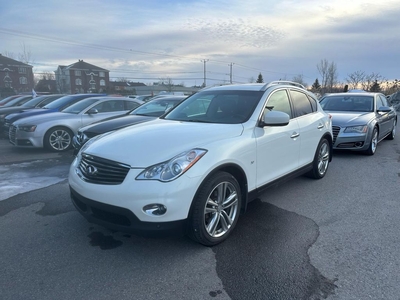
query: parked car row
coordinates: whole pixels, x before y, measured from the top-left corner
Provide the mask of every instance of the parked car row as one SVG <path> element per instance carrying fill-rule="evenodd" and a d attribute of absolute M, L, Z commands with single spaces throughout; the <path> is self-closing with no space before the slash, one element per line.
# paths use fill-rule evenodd
<path fill-rule="evenodd" d="M 134 98 L 99 95 L 71 95 L 62 97 L 44 106 L 5 116 L 5 125 L 10 142 L 16 146 L 31 147 L 45 147 L 54 151 L 65 151 L 74 148 L 75 159 L 71 165 L 68 178 L 72 202 L 80 213 L 89 221 L 117 231 L 148 234 L 178 231 L 207 246 L 213 246 L 225 240 L 235 228 L 241 213 L 245 212 L 248 203 L 270 187 L 294 176 L 305 175 L 315 179 L 324 178 L 332 158 L 332 150 L 360 151 L 369 155 L 375 154 L 378 143 L 384 139 L 395 139 L 397 114 L 391 102 L 382 94 L 356 91 L 326 95 L 319 99 L 298 83 L 282 81 L 263 84 L 223 85 L 204 89 L 189 97 L 167 95 L 144 102 Z"/>
<path fill-rule="evenodd" d="M 333 149 L 344 149 L 356 151 L 362 151 L 369 155 L 373 155 L 375 153 L 378 143 L 385 138 L 393 140 L 396 132 L 397 116 L 396 110 L 388 99 L 382 93 L 351 92 L 353 93 L 340 93 L 325 95 L 320 101 L 322 108 L 327 112 L 332 115 L 333 123 Z"/>

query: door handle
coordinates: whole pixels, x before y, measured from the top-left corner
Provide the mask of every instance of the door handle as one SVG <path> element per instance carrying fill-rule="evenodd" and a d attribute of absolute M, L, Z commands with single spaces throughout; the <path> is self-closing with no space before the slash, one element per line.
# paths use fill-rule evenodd
<path fill-rule="evenodd" d="M 323 124 L 319 124 L 317 128 L 320 129 L 324 128 L 324 125 Z"/>
<path fill-rule="evenodd" d="M 291 138 L 297 138 L 300 134 L 296 132 L 293 132 L 291 136 Z"/>

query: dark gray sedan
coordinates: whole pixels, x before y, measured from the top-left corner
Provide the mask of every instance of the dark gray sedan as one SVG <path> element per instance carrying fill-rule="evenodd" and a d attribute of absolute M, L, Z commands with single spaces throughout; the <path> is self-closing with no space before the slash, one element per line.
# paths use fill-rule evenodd
<path fill-rule="evenodd" d="M 332 124 L 334 139 L 333 149 L 344 149 L 358 151 L 362 151 L 369 155 L 373 155 L 376 151 L 378 143 L 384 139 L 394 139 L 396 129 L 397 119 L 396 111 L 384 95 L 380 93 L 361 92 L 359 93 L 338 93 L 325 95 L 320 101 L 322 108 L 332 116 Z"/>

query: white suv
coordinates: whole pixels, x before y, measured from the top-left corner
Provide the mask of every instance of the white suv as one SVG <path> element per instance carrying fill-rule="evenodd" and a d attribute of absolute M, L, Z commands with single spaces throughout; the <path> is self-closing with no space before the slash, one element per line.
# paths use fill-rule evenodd
<path fill-rule="evenodd" d="M 217 245 L 228 237 L 237 223 L 240 214 L 246 210 L 247 203 L 258 196 L 265 188 L 294 175 L 306 174 L 317 179 L 323 178 L 327 171 L 332 152 L 332 126 L 330 116 L 322 110 L 315 96 L 298 83 L 277 81 L 266 84 L 227 85 L 204 89 L 186 99 L 165 115 L 155 120 L 135 125 L 93 138 L 83 147 L 70 167 L 69 180 L 72 201 L 79 212 L 90 221 L 114 230 L 126 232 L 162 232 L 179 228 L 196 241 L 207 246 Z"/>

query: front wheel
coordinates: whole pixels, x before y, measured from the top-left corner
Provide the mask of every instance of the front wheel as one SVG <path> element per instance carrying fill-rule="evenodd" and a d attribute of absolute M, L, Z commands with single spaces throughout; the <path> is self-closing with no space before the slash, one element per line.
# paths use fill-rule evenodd
<path fill-rule="evenodd" d="M 45 134 L 44 141 L 44 147 L 51 151 L 60 152 L 65 151 L 71 148 L 72 144 L 73 133 L 68 129 L 63 127 L 55 127 L 51 129 Z"/>
<path fill-rule="evenodd" d="M 313 162 L 312 169 L 307 175 L 312 178 L 316 179 L 320 179 L 324 177 L 328 169 L 330 158 L 331 153 L 331 149 L 329 141 L 325 138 L 324 138 L 320 140 L 320 141 L 315 154 Z"/>
<path fill-rule="evenodd" d="M 195 241 L 207 246 L 213 246 L 219 244 L 227 238 L 233 230 L 239 218 L 241 203 L 241 193 L 240 186 L 235 178 L 230 174 L 226 172 L 218 172 L 203 183 L 193 201 L 191 214 L 189 218 L 189 230 L 188 235 Z"/>
<path fill-rule="evenodd" d="M 372 135 L 369 147 L 368 148 L 365 152 L 368 155 L 373 155 L 375 154 L 378 142 L 378 130 L 375 126 L 372 133 Z"/>

